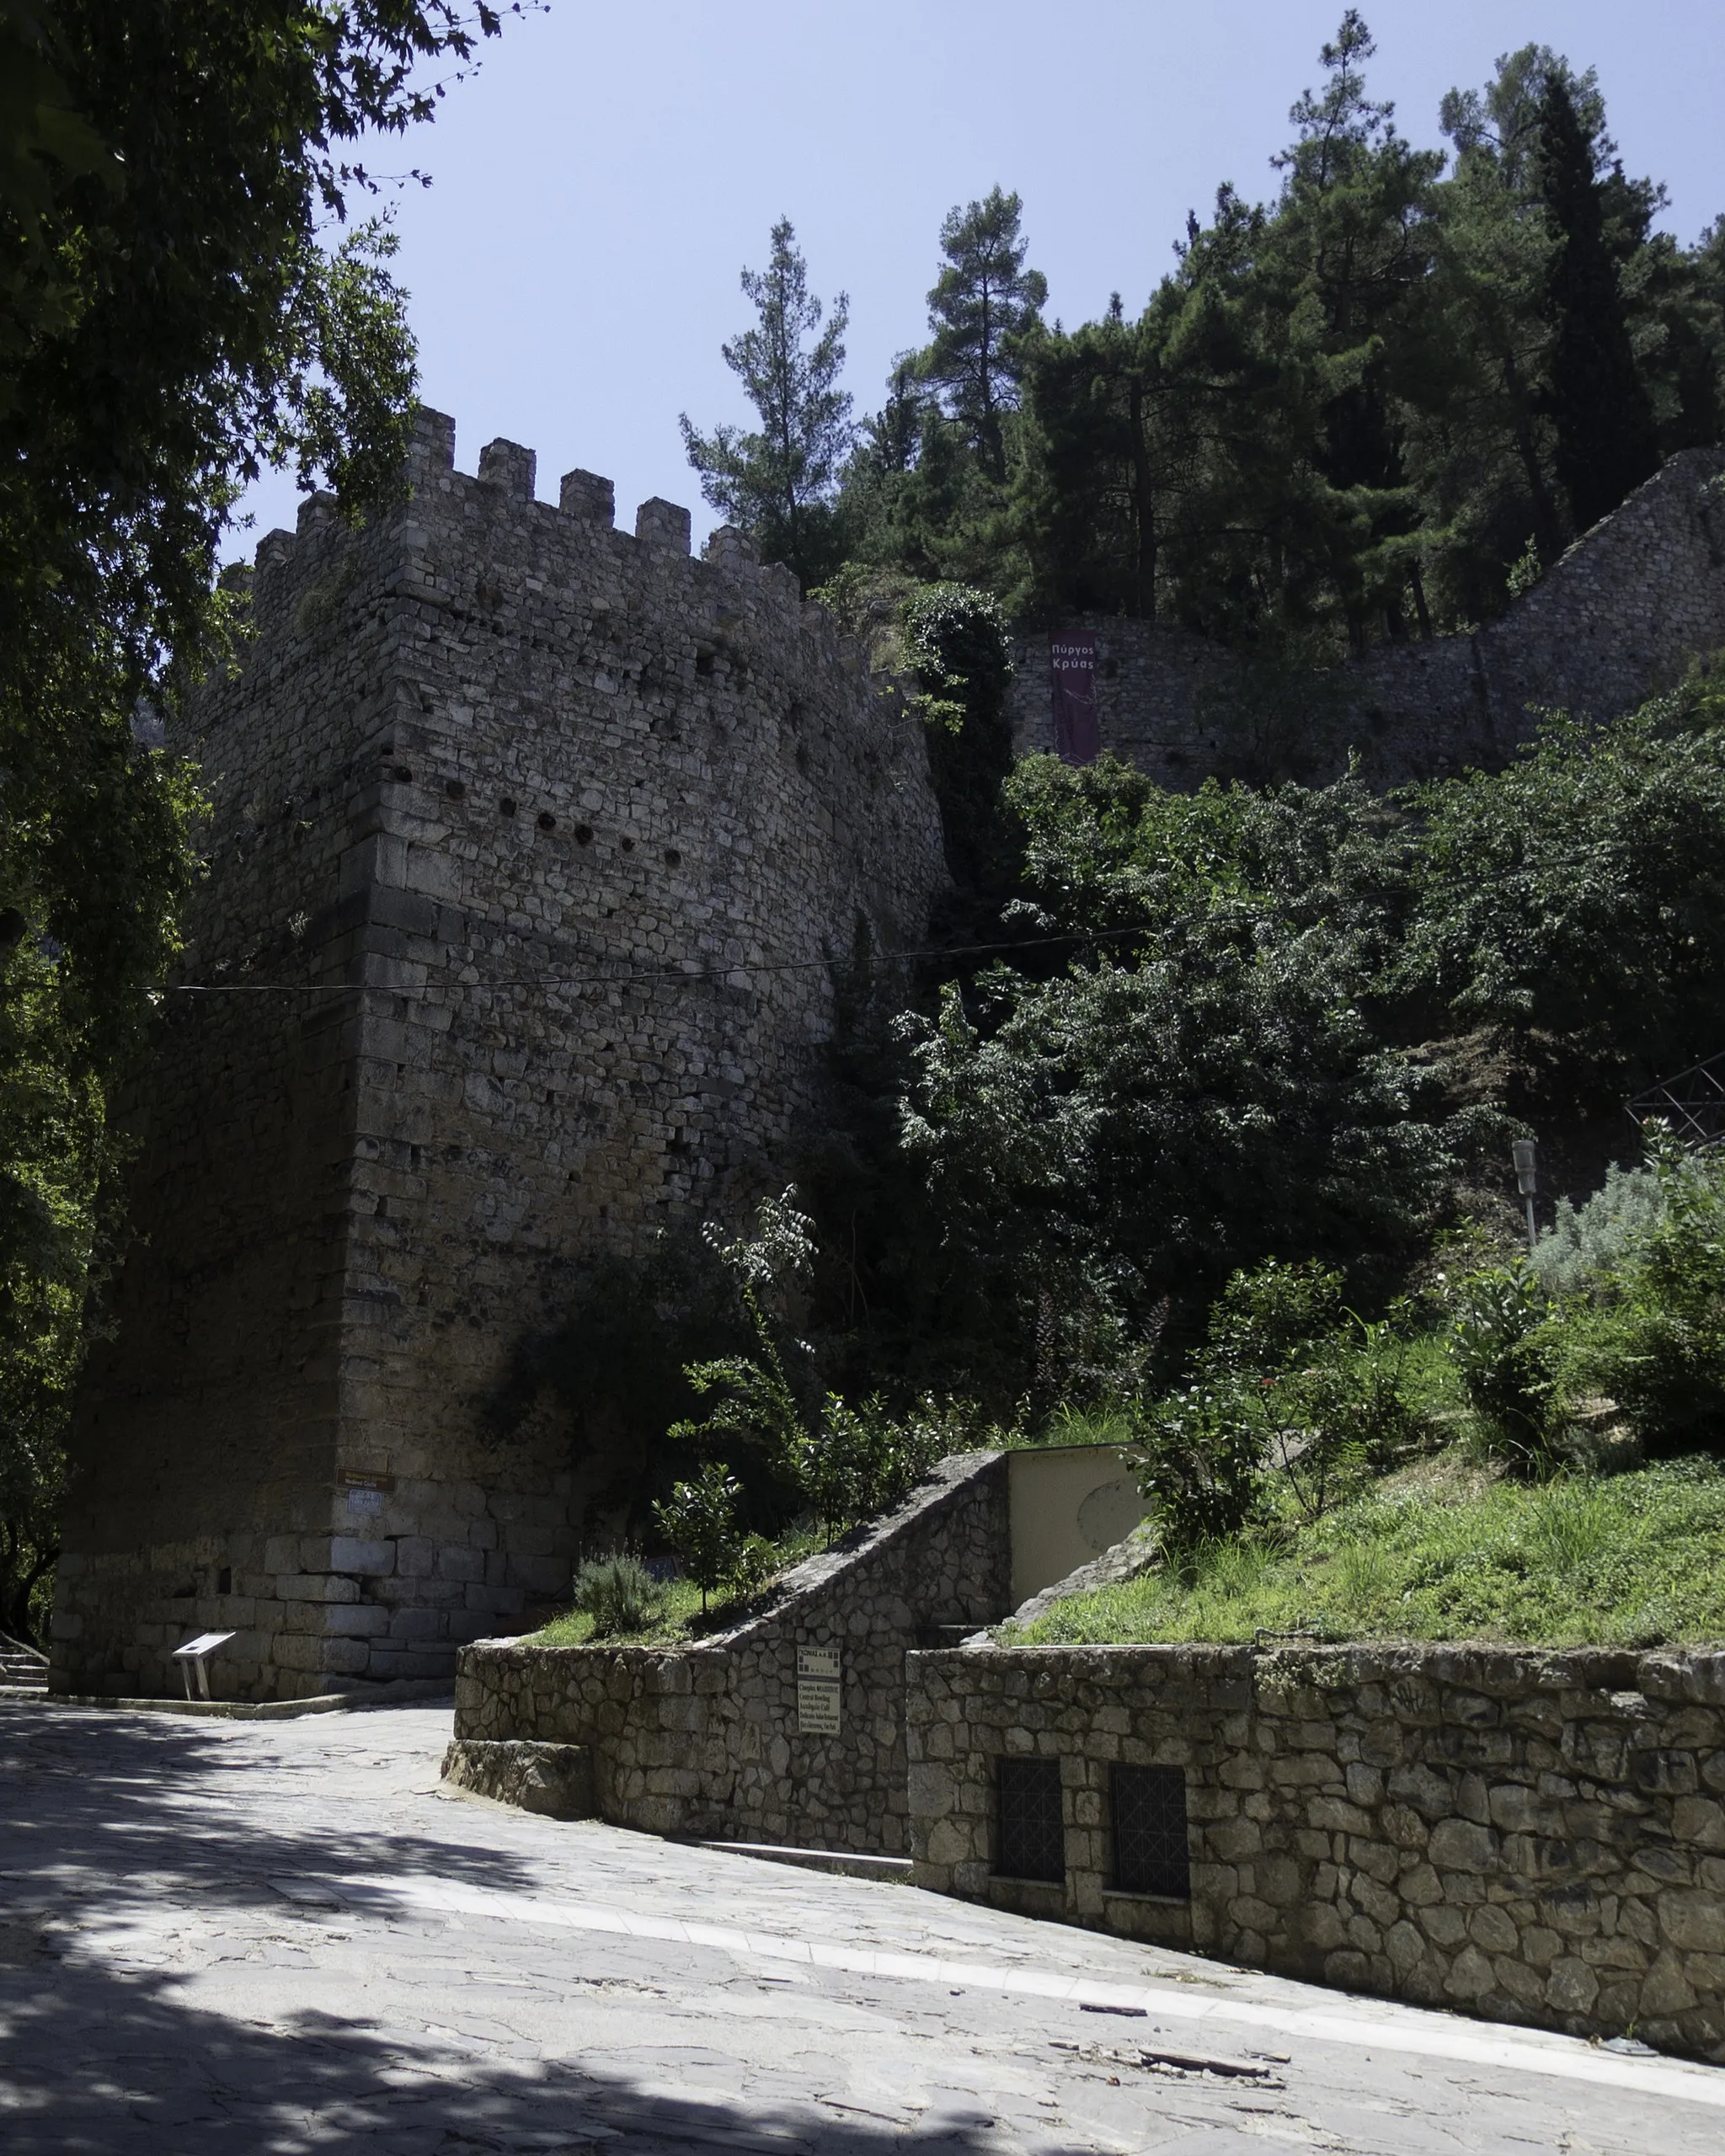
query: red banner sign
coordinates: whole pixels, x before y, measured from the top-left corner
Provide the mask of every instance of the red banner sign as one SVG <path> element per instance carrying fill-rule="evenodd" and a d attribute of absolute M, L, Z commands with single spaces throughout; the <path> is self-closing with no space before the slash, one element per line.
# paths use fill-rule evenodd
<path fill-rule="evenodd" d="M 1062 760 L 1073 766 L 1093 763 L 1100 753 L 1096 675 L 1096 638 L 1091 632 L 1056 632 L 1050 639 L 1052 702 L 1055 751 Z"/>

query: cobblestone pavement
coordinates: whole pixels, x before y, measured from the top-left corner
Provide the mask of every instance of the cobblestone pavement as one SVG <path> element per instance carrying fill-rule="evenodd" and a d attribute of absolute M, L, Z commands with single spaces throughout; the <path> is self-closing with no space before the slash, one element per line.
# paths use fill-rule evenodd
<path fill-rule="evenodd" d="M 253 2151 L 452 2156 L 480 2150 L 686 2156 L 702 2150 L 932 2156 L 1144 2151 L 1214 2156 L 1276 2145 L 1365 2156 L 1450 2156 L 1466 2151 L 1716 2156 L 1725 2143 L 1725 2072 L 1370 2002 L 945 1901 L 899 1886 L 830 1878 L 588 1824 L 559 1824 L 441 1792 L 435 1779 L 449 1713 L 423 1708 L 253 1724 L 21 1705 L 0 1708 L 0 2148 L 9 2156 L 250 2156 Z"/>

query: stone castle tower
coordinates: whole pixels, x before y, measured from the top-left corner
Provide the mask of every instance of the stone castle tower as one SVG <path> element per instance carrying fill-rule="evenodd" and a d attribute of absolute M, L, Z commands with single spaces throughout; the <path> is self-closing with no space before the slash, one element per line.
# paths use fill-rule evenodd
<path fill-rule="evenodd" d="M 580 1502 L 559 1433 L 489 1433 L 483 1410 L 522 1337 L 554 1318 L 571 1257 L 638 1248 L 660 1224 L 739 1203 L 768 1182 L 772 1150 L 816 1103 L 837 958 L 864 919 L 884 950 L 915 946 L 943 873 L 940 826 L 916 716 L 734 531 L 692 560 L 688 513 L 657 499 L 617 531 L 609 482 L 572 472 L 555 509 L 535 500 L 532 453 L 494 441 L 473 478 L 455 472 L 453 423 L 420 414 L 409 505 L 357 534 L 320 498 L 259 546 L 253 593 L 255 636 L 242 674 L 204 692 L 194 723 L 214 810 L 209 872 L 140 1110 L 133 1246 L 82 1401 L 55 1625 L 55 1684 L 72 1691 L 153 1692 L 170 1683 L 170 1650 L 199 1627 L 238 1633 L 215 1667 L 217 1690 L 262 1699 L 450 1673 L 459 1643 L 506 1626 L 526 1598 L 566 1589 Z"/>

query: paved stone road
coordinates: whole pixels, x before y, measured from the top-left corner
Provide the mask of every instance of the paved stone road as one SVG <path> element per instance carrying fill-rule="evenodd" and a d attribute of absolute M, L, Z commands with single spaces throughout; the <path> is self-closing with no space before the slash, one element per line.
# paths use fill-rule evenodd
<path fill-rule="evenodd" d="M 1270 2144 L 1365 2156 L 1450 2156 L 1466 2151 L 1716 2156 L 1725 2145 L 1725 2072 L 1375 2004 L 869 1882 L 841 1881 L 588 1825 L 556 1824 L 439 1791 L 435 1776 L 448 1712 L 418 1709 L 249 1724 L 22 1705 L 0 1708 L 0 2147 L 7 2156 L 252 2156 L 252 2151 L 423 2156 L 489 2151 L 691 2156 L 708 2149 L 841 2156 L 1055 2156 L 1055 2152 L 1255 2152 Z M 1244 2076 L 1144 2063 L 1158 2050 L 1231 2063 Z"/>

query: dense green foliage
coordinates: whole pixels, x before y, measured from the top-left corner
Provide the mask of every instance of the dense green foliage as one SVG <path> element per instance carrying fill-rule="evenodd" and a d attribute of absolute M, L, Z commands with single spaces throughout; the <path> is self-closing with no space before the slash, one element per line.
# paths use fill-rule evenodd
<path fill-rule="evenodd" d="M 1186 1551 L 1252 1525 L 1275 1500 L 1294 1518 L 1318 1518 L 1367 1473 L 1391 1463 L 1420 1432 L 1420 1415 L 1407 1384 L 1408 1345 L 1393 1316 L 1370 1324 L 1342 1308 L 1343 1277 L 1309 1262 L 1290 1266 L 1271 1260 L 1253 1273 L 1237 1273 L 1213 1305 L 1204 1345 L 1194 1356 L 1184 1383 L 1140 1412 L 1135 1434 L 1144 1489 L 1152 1501 L 1162 1545 Z"/>
<path fill-rule="evenodd" d="M 304 0 L 3 0 L 0 17 L 0 1621 L 20 1628 L 51 1543 L 60 1420 L 83 1343 L 86 1284 L 112 1251 L 118 1153 L 105 1103 L 142 1039 L 195 867 L 190 776 L 154 747 L 160 715 L 224 650 L 240 623 L 214 573 L 216 543 L 240 488 L 266 462 L 327 478 L 355 515 L 398 489 L 415 372 L 386 228 L 371 223 L 328 248 L 323 230 L 371 181 L 355 160 L 362 136 L 398 134 L 430 116 L 441 89 L 425 80 L 427 62 L 463 62 L 499 22 L 490 6 L 460 12 L 447 0 L 360 0 L 334 9 Z"/>
<path fill-rule="evenodd" d="M 936 961 L 922 1008 L 890 1021 L 890 998 L 853 996 L 836 1057 L 846 1110 L 812 1145 L 801 1172 L 816 1221 L 815 1330 L 843 1334 L 846 1384 L 900 1399 L 929 1389 L 973 1394 L 1001 1417 L 1025 1394 L 1041 1403 L 1132 1389 L 1202 1332 L 1204 1309 L 1236 1270 L 1312 1259 L 1345 1271 L 1354 1305 L 1372 1315 L 1412 1269 L 1487 1148 L 1507 1151 L 1507 1112 L 1535 1118 L 1546 1134 L 1577 1115 L 1614 1126 L 1625 1094 L 1725 1040 L 1725 977 L 1712 887 L 1725 861 L 1725 726 L 1712 677 L 1700 673 L 1685 689 L 1604 728 L 1556 719 L 1511 766 L 1380 800 L 1349 776 L 1328 787 L 1219 785 L 1176 796 L 1109 758 L 1082 770 L 1033 757 L 1012 772 L 1001 796 L 1019 866 L 991 940 L 1012 950 Z M 1494 1071 L 1498 1107 L 1476 1075 Z"/>
<path fill-rule="evenodd" d="M 1461 1023 L 1476 1021 L 1566 1042 L 1577 1061 L 1599 1064 L 1604 1083 L 1681 1067 L 1715 1050 L 1725 1036 L 1725 703 L 1716 683 L 1701 675 L 1686 690 L 1603 728 L 1558 720 L 1545 725 L 1535 746 L 1499 774 L 1475 773 L 1423 789 L 1413 798 L 1423 833 L 1414 871 L 1415 911 L 1402 964 L 1407 985 L 1428 988 Z"/>
<path fill-rule="evenodd" d="M 948 866 L 957 884 L 972 889 L 999 881 L 1007 838 L 1000 817 L 1001 792 L 1013 763 L 1011 729 L 1004 703 L 1012 674 L 1007 624 L 997 603 L 986 594 L 963 585 L 937 583 L 913 591 L 901 609 L 903 662 L 918 683 L 928 728 L 930 769 L 942 815 Z"/>

